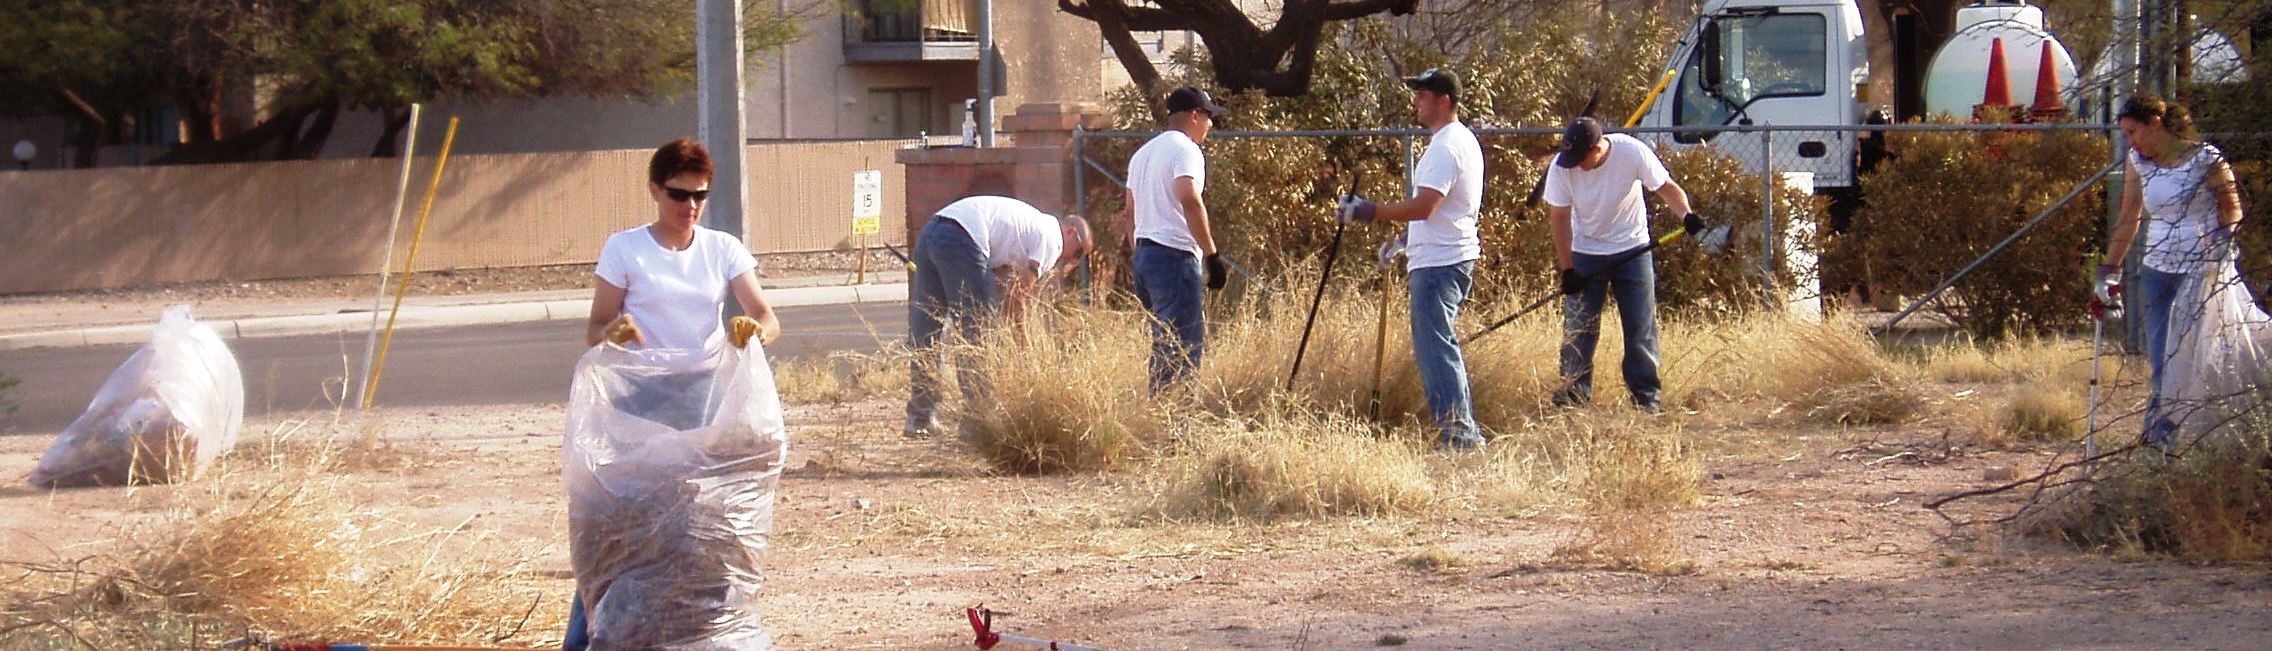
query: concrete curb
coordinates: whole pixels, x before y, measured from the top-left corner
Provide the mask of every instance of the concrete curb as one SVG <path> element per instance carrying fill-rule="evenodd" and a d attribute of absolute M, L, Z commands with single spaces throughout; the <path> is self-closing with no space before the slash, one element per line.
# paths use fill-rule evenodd
<path fill-rule="evenodd" d="M 559 320 L 581 320 L 589 317 L 589 299 L 564 300 L 442 306 L 404 307 L 396 317 L 395 328 L 400 330 Z M 202 322 L 226 339 L 243 339 L 365 332 L 373 320 L 369 312 L 243 318 Z M 0 351 L 142 343 L 147 340 L 155 323 L 61 329 L 53 331 L 0 335 Z M 764 291 L 768 302 L 775 308 L 820 305 L 907 301 L 908 287 L 905 283 L 792 288 Z"/>

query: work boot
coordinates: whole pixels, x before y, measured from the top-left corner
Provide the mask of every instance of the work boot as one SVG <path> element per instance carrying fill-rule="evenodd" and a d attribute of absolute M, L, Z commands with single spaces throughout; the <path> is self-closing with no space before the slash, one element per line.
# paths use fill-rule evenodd
<path fill-rule="evenodd" d="M 902 432 L 903 437 L 915 440 L 927 440 L 935 437 L 943 430 L 943 426 L 935 414 L 928 416 L 909 416 Z"/>
<path fill-rule="evenodd" d="M 1439 436 L 1431 447 L 1435 450 L 1446 452 L 1477 452 L 1483 450 L 1488 444 L 1482 436 L 1473 433 L 1469 433 L 1462 436 Z"/>

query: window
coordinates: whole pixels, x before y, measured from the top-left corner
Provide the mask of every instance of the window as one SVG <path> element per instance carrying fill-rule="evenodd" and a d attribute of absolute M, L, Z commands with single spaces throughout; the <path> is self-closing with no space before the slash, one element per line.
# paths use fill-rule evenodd
<path fill-rule="evenodd" d="M 905 89 L 874 89 L 868 92 L 869 136 L 875 138 L 913 138 L 925 133 L 937 133 L 930 122 L 931 112 L 930 90 L 926 88 Z"/>
<path fill-rule="evenodd" d="M 1820 96 L 1827 91 L 1827 20 L 1820 14 L 1765 15 L 1716 17 L 1703 28 L 1713 33 L 1701 38 L 1684 67 L 1675 97 L 1677 122 L 1680 126 L 1716 126 L 1726 124 L 1753 100 L 1770 97 Z M 1715 58 L 1721 77 L 1715 89 L 1706 87 L 1704 76 L 1708 57 Z M 1679 139 L 1685 142 L 1701 141 L 1704 134 L 1682 134 Z"/>

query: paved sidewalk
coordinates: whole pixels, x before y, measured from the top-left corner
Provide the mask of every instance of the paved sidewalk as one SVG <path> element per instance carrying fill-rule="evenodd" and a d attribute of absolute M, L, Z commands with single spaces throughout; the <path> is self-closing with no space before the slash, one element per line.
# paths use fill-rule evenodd
<path fill-rule="evenodd" d="M 161 298 L 115 304 L 94 298 L 75 302 L 0 305 L 0 351 L 136 343 L 145 341 L 166 303 Z M 374 318 L 370 298 L 320 298 L 260 301 L 238 300 L 193 301 L 193 314 L 226 339 L 293 336 L 367 331 L 375 320 L 383 326 L 391 295 Z M 394 321 L 396 330 L 552 320 L 582 320 L 589 316 L 590 289 L 407 297 Z M 846 274 L 821 275 L 764 279 L 764 295 L 774 307 L 832 304 L 906 301 L 906 272 L 871 273 L 869 284 L 850 285 Z"/>

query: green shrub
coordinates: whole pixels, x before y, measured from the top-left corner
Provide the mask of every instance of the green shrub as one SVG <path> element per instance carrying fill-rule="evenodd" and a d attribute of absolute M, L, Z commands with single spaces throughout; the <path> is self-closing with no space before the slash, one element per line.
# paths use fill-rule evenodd
<path fill-rule="evenodd" d="M 1840 238 L 1833 246 L 1857 247 L 1871 269 L 1875 291 L 1913 296 L 1923 294 L 1988 250 L 2109 162 L 2108 139 L 2096 133 L 2064 132 L 1906 132 L 1891 134 L 1890 145 L 1896 156 L 1860 181 L 1869 203 L 1857 214 L 1853 238 Z M 2083 319 L 2079 304 L 2088 292 L 2088 270 L 2094 263 L 2106 210 L 2102 186 L 2085 190 L 2046 221 L 1968 277 L 1932 307 L 1977 337 L 1988 339 L 2071 325 Z"/>

